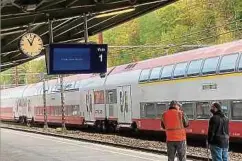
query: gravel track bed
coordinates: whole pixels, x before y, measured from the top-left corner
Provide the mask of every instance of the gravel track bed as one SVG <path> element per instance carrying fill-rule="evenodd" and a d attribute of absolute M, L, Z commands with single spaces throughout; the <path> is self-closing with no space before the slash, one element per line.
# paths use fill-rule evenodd
<path fill-rule="evenodd" d="M 48 128 L 45 132 L 55 134 L 73 137 L 87 140 L 104 142 L 117 144 L 121 145 L 125 145 L 133 147 L 143 148 L 151 150 L 160 151 L 166 151 L 166 145 L 164 142 L 154 141 L 150 141 L 132 138 L 127 137 L 113 134 L 106 134 L 98 133 L 86 132 L 80 131 L 68 130 L 64 133 L 61 132 L 56 129 L 52 128 Z M 206 148 L 188 146 L 187 149 L 187 155 L 190 156 L 195 156 L 202 157 L 206 158 L 208 156 Z M 1 127 L 3 127 L 18 128 L 28 130 L 40 132 L 42 132 L 45 130 L 42 128 L 34 127 L 30 127 L 18 125 L 3 124 L 2 122 Z M 242 161 L 242 153 L 238 153 L 232 152 L 230 151 L 229 155 L 230 157 L 230 161 Z"/>

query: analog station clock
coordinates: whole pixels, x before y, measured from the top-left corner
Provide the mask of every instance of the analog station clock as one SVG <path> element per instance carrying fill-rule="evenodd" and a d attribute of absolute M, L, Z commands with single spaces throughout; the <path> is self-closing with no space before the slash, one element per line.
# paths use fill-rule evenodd
<path fill-rule="evenodd" d="M 20 51 L 25 54 L 31 56 L 35 56 L 41 53 L 41 52 L 43 48 L 43 42 L 41 38 L 41 37 L 34 33 L 28 33 L 24 35 L 23 35 L 20 40 L 19 44 L 20 48 Z"/>

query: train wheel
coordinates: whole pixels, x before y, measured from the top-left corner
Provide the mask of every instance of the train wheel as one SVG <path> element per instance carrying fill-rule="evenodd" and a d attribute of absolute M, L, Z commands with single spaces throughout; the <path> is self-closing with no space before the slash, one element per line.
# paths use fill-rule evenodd
<path fill-rule="evenodd" d="M 35 126 L 35 123 L 34 118 L 32 118 L 30 124 L 32 125 L 30 126 Z"/>
<path fill-rule="evenodd" d="M 101 126 L 102 132 L 106 133 L 108 130 L 107 121 L 102 121 Z"/>
<path fill-rule="evenodd" d="M 26 124 L 28 127 L 31 127 L 31 122 L 28 120 L 27 119 Z"/>
<path fill-rule="evenodd" d="M 108 132 L 113 133 L 115 133 L 115 127 L 112 122 L 109 126 Z"/>
<path fill-rule="evenodd" d="M 20 124 L 24 124 L 25 122 L 24 121 L 24 117 L 22 116 L 20 116 L 19 119 Z"/>
<path fill-rule="evenodd" d="M 117 122 L 111 121 L 109 124 L 109 131 L 107 132 L 114 133 L 115 133 L 117 128 Z"/>
<path fill-rule="evenodd" d="M 131 126 L 132 128 L 132 132 L 135 134 L 139 132 L 139 128 L 138 130 L 137 125 L 134 121 Z"/>
<path fill-rule="evenodd" d="M 96 121 L 95 126 L 95 131 L 100 132 L 102 131 L 102 126 L 100 121 Z"/>

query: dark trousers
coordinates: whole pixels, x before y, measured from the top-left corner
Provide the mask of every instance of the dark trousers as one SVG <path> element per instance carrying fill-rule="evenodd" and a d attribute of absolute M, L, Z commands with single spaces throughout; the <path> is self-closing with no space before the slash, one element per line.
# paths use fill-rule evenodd
<path fill-rule="evenodd" d="M 179 160 L 180 161 L 186 161 L 186 141 L 169 141 L 168 140 L 167 145 L 168 161 L 174 161 L 176 154 L 176 152 Z"/>

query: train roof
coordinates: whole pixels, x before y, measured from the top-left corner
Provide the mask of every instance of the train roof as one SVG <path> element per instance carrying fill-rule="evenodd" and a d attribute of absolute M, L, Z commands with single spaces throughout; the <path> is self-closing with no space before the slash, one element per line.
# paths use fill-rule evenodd
<path fill-rule="evenodd" d="M 1 99 L 4 98 L 17 98 L 22 97 L 22 95 L 24 91 L 28 86 L 26 85 L 24 86 L 19 86 L 14 88 L 4 89 L 6 90 L 1 90 Z M 13 91 L 14 89 L 14 93 Z"/>
<path fill-rule="evenodd" d="M 135 63 L 118 66 L 113 70 L 111 74 L 114 74 L 127 71 L 130 70 L 136 70 L 141 69 L 152 68 L 160 66 L 163 66 L 176 63 L 181 62 L 189 61 L 198 59 L 212 57 L 229 54 L 233 53 L 240 52 L 242 51 L 242 40 L 237 40 L 239 41 L 235 41 L 227 43 L 197 49 L 186 51 L 180 52 L 175 54 L 163 56 L 157 58 L 149 59 L 141 61 Z M 133 68 L 129 68 L 128 67 L 129 65 Z M 133 67 L 131 65 L 133 64 Z"/>

